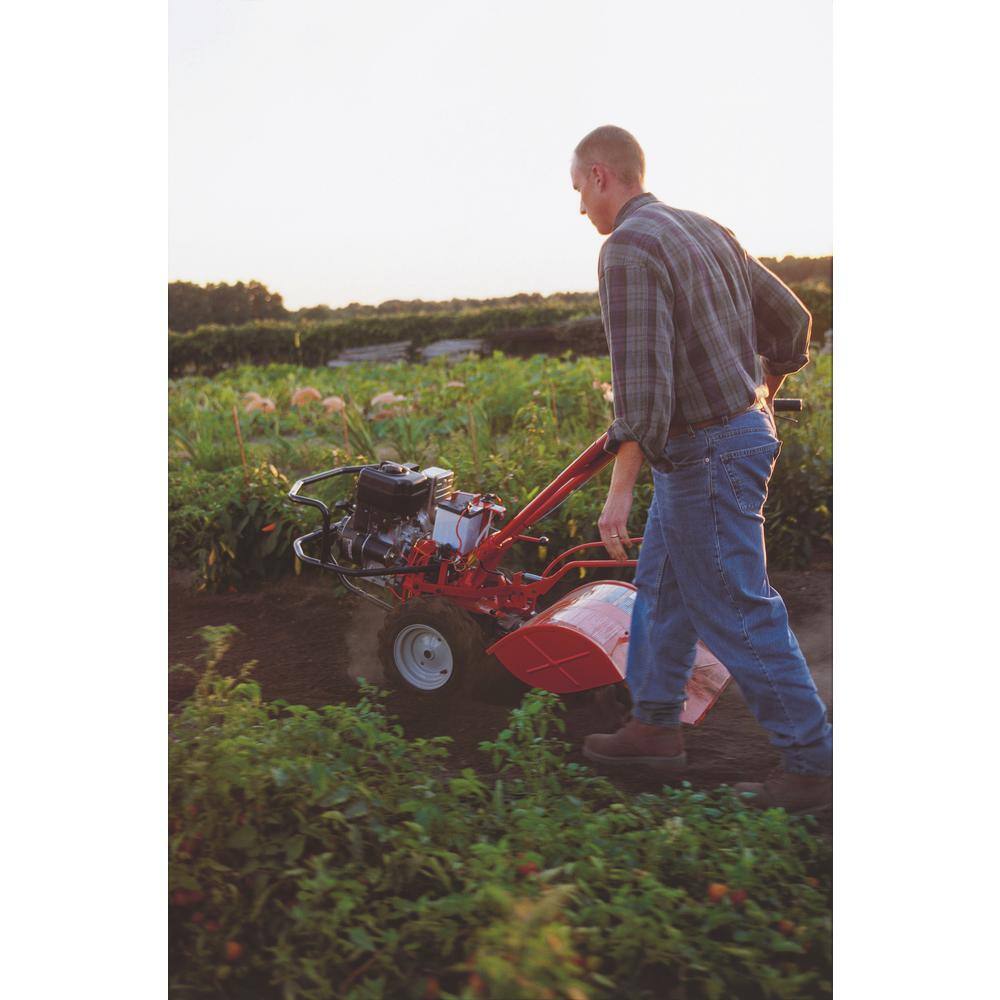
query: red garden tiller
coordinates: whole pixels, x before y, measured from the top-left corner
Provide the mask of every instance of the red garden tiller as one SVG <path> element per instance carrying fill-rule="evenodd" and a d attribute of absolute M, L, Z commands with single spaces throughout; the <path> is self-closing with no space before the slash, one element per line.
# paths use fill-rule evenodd
<path fill-rule="evenodd" d="M 378 654 L 389 682 L 421 695 L 443 695 L 480 682 L 502 666 L 524 684 L 562 694 L 607 689 L 627 702 L 624 679 L 630 622 L 636 587 L 613 579 L 582 584 L 542 611 L 537 606 L 565 575 L 581 568 L 633 568 L 638 561 L 569 557 L 604 545 L 598 540 L 574 546 L 552 560 L 541 575 L 504 569 L 500 563 L 516 543 L 544 546 L 549 539 L 525 533 L 613 460 L 602 435 L 504 525 L 507 511 L 498 495 L 454 490 L 452 470 L 389 462 L 336 468 L 298 480 L 289 493 L 290 500 L 319 509 L 323 526 L 293 541 L 297 558 L 336 574 L 350 590 L 388 610 L 378 638 Z M 700 643 L 681 721 L 698 725 L 730 681 L 729 670 Z M 357 475 L 353 496 L 332 506 L 346 515 L 334 524 L 329 506 L 319 499 L 299 494 L 305 486 L 343 475 Z M 801 400 L 776 399 L 775 410 L 800 410 Z M 362 578 L 383 588 L 382 598 L 353 582 Z M 318 541 L 320 557 L 306 555 L 303 548 Z"/>

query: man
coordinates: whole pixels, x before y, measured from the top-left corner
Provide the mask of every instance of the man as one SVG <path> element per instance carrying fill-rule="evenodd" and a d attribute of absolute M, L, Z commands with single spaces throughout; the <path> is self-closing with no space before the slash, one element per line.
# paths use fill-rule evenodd
<path fill-rule="evenodd" d="M 633 701 L 633 716 L 617 733 L 588 735 L 583 754 L 604 765 L 650 764 L 665 773 L 679 773 L 686 763 L 679 717 L 699 638 L 728 667 L 756 718 L 783 756 L 783 766 L 766 781 L 735 786 L 752 805 L 799 812 L 823 810 L 831 803 L 832 733 L 824 706 L 787 619 L 785 605 L 767 579 L 762 510 L 778 449 L 772 403 L 785 377 L 806 365 L 812 317 L 789 289 L 742 248 L 730 231 L 702 215 L 669 207 L 644 190 L 645 158 L 636 138 L 621 128 L 605 125 L 588 134 L 576 147 L 571 167 L 572 186 L 580 193 L 580 210 L 606 239 L 599 256 L 599 293 L 611 358 L 615 416 L 605 446 L 616 454 L 610 490 L 597 527 L 611 558 L 626 559 L 627 525 L 634 485 L 644 459 L 652 466 L 654 489 L 635 577 L 637 591 L 631 624 L 626 679 Z"/>

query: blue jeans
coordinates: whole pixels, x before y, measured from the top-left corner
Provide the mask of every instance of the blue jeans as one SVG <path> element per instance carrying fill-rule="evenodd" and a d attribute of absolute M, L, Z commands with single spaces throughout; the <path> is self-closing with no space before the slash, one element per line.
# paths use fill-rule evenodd
<path fill-rule="evenodd" d="M 653 469 L 654 491 L 634 580 L 637 590 L 630 630 L 626 679 L 633 701 L 633 717 L 650 724 L 678 726 L 687 678 L 693 666 L 698 638 L 729 670 L 759 724 L 769 732 L 772 744 L 782 752 L 786 771 L 807 774 L 832 773 L 832 728 L 797 640 L 790 629 L 784 603 L 767 579 L 762 511 L 769 481 L 780 446 L 770 414 L 755 409 L 720 424 L 669 439 L 665 454 L 674 467 L 666 474 Z"/>

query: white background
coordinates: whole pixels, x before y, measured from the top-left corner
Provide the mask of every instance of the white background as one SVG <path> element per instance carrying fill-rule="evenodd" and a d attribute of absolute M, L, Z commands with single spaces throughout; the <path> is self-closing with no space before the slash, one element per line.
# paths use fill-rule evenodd
<path fill-rule="evenodd" d="M 4 595 L 3 852 L 8 910 L 4 991 L 12 996 L 149 996 L 166 994 L 166 529 L 165 286 L 167 278 L 167 37 L 165 8 L 121 3 L 25 5 L 7 11 L 0 45 L 5 143 L 3 237 L 5 384 Z M 994 452 L 982 431 L 996 391 L 995 336 L 995 35 L 979 4 L 840 4 L 835 9 L 836 497 L 836 986 L 841 997 L 981 997 L 991 992 L 996 924 L 996 532 Z M 478 248 L 489 222 L 469 232 L 449 216 L 456 237 Z M 608 40 L 622 29 L 614 9 L 596 11 Z M 431 218 L 448 214 L 436 188 L 419 206 Z"/>

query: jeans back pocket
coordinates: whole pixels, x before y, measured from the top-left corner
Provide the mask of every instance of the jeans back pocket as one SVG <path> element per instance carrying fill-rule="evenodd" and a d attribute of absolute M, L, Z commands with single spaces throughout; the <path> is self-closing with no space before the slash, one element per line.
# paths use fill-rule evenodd
<path fill-rule="evenodd" d="M 768 483 L 781 447 L 780 440 L 773 438 L 768 442 L 757 446 L 726 453 L 719 457 L 728 477 L 737 505 L 742 513 L 760 515 L 768 494 Z"/>

